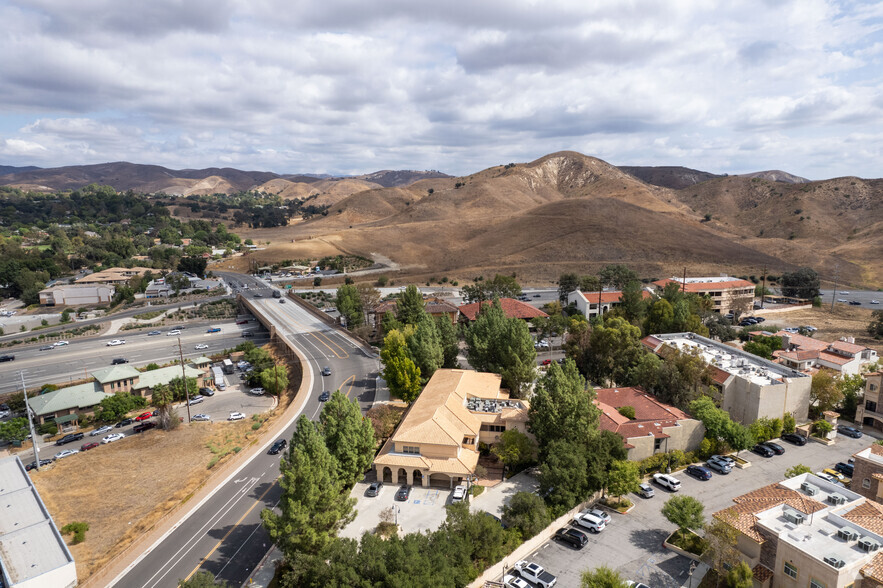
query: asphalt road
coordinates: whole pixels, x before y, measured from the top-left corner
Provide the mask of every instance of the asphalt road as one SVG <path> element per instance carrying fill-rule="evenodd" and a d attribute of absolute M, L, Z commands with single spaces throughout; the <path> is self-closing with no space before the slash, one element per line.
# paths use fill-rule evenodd
<path fill-rule="evenodd" d="M 88 377 L 92 371 L 110 366 L 113 358 L 126 358 L 133 366 L 140 367 L 152 362 L 163 364 L 179 357 L 178 337 L 166 335 L 172 327 L 164 327 L 160 336 L 148 336 L 146 331 L 135 334 L 131 331 L 91 338 L 72 339 L 69 344 L 45 351 L 39 351 L 45 344 L 22 345 L 10 350 L 0 350 L 0 355 L 12 354 L 16 357 L 14 361 L 0 363 L 0 395 L 21 390 L 19 372 L 24 371 L 25 382 L 29 389 L 45 384 L 62 384 Z M 180 336 L 185 359 L 216 353 L 226 348 L 233 348 L 244 340 L 241 336 L 242 330 L 255 330 L 255 321 L 245 325 L 236 325 L 234 321 L 224 322 L 206 322 L 188 323 Z M 260 328 L 257 336 L 251 340 L 258 344 L 266 343 L 268 333 Z M 108 342 L 115 339 L 126 339 L 126 345 L 107 346 Z M 222 327 L 221 333 L 206 333 L 208 325 Z M 201 350 L 193 349 L 197 344 L 207 344 L 209 349 Z"/>
<path fill-rule="evenodd" d="M 874 310 L 883 309 L 883 292 L 877 291 L 860 291 L 847 289 L 838 289 L 835 300 L 855 301 L 860 303 L 860 306 Z M 830 305 L 832 298 L 833 290 L 821 290 L 822 302 Z M 871 304 L 871 300 L 876 300 L 882 304 Z"/>
<path fill-rule="evenodd" d="M 241 585 L 272 545 L 260 524 L 260 514 L 263 509 L 275 507 L 282 492 L 277 483 L 279 456 L 266 455 L 266 450 L 275 439 L 267 438 L 263 450 L 219 486 L 214 494 L 195 507 L 191 513 L 115 580 L 112 585 L 149 588 L 177 586 L 178 580 L 188 578 L 201 568 L 236 586 Z M 324 390 L 341 390 L 364 406 L 372 402 L 379 363 L 375 357 L 292 301 L 282 304 L 278 300 L 267 296 L 269 289 L 263 289 L 263 298 L 254 301 L 274 320 L 279 335 L 294 343 L 308 359 L 309 398 L 302 412 L 312 419 L 317 419 L 322 406 L 317 397 Z M 249 282 L 249 296 L 257 292 L 258 280 L 236 275 L 238 283 Z M 294 429 L 293 420 L 282 436 L 289 439 Z M 323 377 L 320 372 L 326 365 L 332 369 L 331 376 Z"/>

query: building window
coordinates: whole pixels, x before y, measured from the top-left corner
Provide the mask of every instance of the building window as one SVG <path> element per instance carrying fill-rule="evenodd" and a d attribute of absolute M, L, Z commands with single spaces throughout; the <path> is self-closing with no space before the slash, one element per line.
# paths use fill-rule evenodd
<path fill-rule="evenodd" d="M 813 578 L 811 578 L 809 586 L 811 587 L 809 588 L 826 588 L 825 584 Z"/>
<path fill-rule="evenodd" d="M 793 579 L 797 579 L 798 575 L 798 571 L 796 567 L 792 564 L 788 562 L 784 562 L 784 573 Z"/>
<path fill-rule="evenodd" d="M 403 446 L 402 449 L 402 453 L 420 455 L 420 448 L 417 446 Z"/>
<path fill-rule="evenodd" d="M 877 388 L 878 387 L 874 384 L 869 384 L 869 387 L 870 391 L 875 391 Z"/>
<path fill-rule="evenodd" d="M 475 441 L 474 437 L 470 437 L 466 436 L 468 437 L 464 437 L 463 442 L 464 445 L 474 445 Z"/>
<path fill-rule="evenodd" d="M 481 431 L 494 432 L 504 432 L 506 429 L 504 425 L 496 425 L 482 424 L 480 428 Z"/>
<path fill-rule="evenodd" d="M 877 408 L 877 403 L 873 401 L 868 400 L 865 404 L 865 408 L 870 411 L 875 412 L 876 412 Z"/>
<path fill-rule="evenodd" d="M 862 488 L 865 489 L 870 489 L 871 485 L 870 479 L 866 478 L 864 478 L 862 482 Z"/>
<path fill-rule="evenodd" d="M 654 451 L 658 451 L 661 449 L 663 440 L 658 438 L 654 440 Z"/>

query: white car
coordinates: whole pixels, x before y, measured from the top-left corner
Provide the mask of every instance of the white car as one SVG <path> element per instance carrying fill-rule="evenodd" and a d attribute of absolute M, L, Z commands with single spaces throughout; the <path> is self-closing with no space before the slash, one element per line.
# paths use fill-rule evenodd
<path fill-rule="evenodd" d="M 101 440 L 101 444 L 108 444 L 115 441 L 125 438 L 125 435 L 121 433 L 116 433 L 106 436 Z"/>
<path fill-rule="evenodd" d="M 846 295 L 848 295 L 852 292 L 848 291 L 841 291 L 841 294 Z"/>
<path fill-rule="evenodd" d="M 113 426 L 108 425 L 100 428 L 96 429 L 89 433 L 90 436 L 96 436 L 104 434 L 109 432 L 113 430 Z"/>
<path fill-rule="evenodd" d="M 457 485 L 454 489 L 451 499 L 452 502 L 459 502 L 464 500 L 466 495 L 466 485 Z"/>
<path fill-rule="evenodd" d="M 77 450 L 64 450 L 60 452 L 56 454 L 55 453 L 54 459 L 58 460 L 78 453 L 80 452 Z"/>
<path fill-rule="evenodd" d="M 595 533 L 600 533 L 606 527 L 606 523 L 600 518 L 588 513 L 577 513 L 573 520 L 574 524 L 581 526 Z"/>
<path fill-rule="evenodd" d="M 211 421 L 210 417 L 206 414 L 197 414 L 191 417 L 192 422 L 193 421 Z"/>
<path fill-rule="evenodd" d="M 197 344 L 194 349 L 197 350 L 201 350 L 208 349 L 210 345 L 206 344 Z"/>
<path fill-rule="evenodd" d="M 870 304 L 875 305 L 879 305 L 880 303 L 880 301 L 875 299 L 872 299 L 870 302 Z"/>
<path fill-rule="evenodd" d="M 193 405 L 198 404 L 203 402 L 205 398 L 201 395 L 195 395 L 189 399 L 188 405 L 192 406 Z"/>
<path fill-rule="evenodd" d="M 242 420 L 246 418 L 246 417 L 243 413 L 239 412 L 231 412 L 230 415 L 227 420 L 230 421 Z"/>
<path fill-rule="evenodd" d="M 69 342 L 64 340 L 61 340 L 54 343 L 55 348 L 56 347 L 65 346 L 69 345 Z"/>
<path fill-rule="evenodd" d="M 673 492 L 676 492 L 680 490 L 680 481 L 676 478 L 667 474 L 658 473 L 653 475 L 653 480 L 659 485 Z"/>
<path fill-rule="evenodd" d="M 598 508 L 595 508 L 584 512 L 585 514 L 589 514 L 596 517 L 600 519 L 607 525 L 611 524 L 611 519 L 610 515 L 606 512 Z"/>
<path fill-rule="evenodd" d="M 249 392 L 254 395 L 262 395 L 266 392 L 265 391 L 262 387 L 257 387 L 255 388 L 251 388 Z"/>
<path fill-rule="evenodd" d="M 172 330 L 167 333 L 167 336 L 176 336 L 181 334 L 181 331 L 176 329 L 174 330 Z"/>
<path fill-rule="evenodd" d="M 105 345 L 108 346 L 116 346 L 125 344 L 126 342 L 125 340 L 115 339 L 110 341 Z"/>
<path fill-rule="evenodd" d="M 517 576 L 511 575 L 505 575 L 502 580 L 503 585 L 507 588 L 531 588 L 530 584 L 525 580 Z"/>

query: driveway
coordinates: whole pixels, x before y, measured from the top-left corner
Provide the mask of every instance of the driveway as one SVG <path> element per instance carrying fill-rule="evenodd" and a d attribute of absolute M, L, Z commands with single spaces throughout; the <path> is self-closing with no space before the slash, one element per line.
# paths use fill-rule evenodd
<path fill-rule="evenodd" d="M 358 539 L 365 532 L 373 532 L 380 520 L 380 513 L 391 506 L 400 528 L 400 536 L 409 533 L 435 530 L 446 520 L 446 511 L 444 507 L 449 503 L 453 491 L 445 488 L 431 488 L 413 487 L 409 499 L 403 502 L 394 499 L 400 484 L 384 484 L 378 496 L 374 497 L 364 496 L 371 480 L 358 482 L 349 495 L 357 500 L 356 507 L 357 515 L 353 522 L 340 532 L 340 536 Z"/>
<path fill-rule="evenodd" d="M 662 541 L 676 528 L 662 516 L 660 509 L 671 494 L 656 485 L 656 497 L 649 499 L 630 496 L 636 506 L 628 515 L 611 514 L 613 519 L 610 525 L 599 535 L 588 534 L 589 542 L 580 552 L 552 540 L 544 544 L 526 559 L 537 562 L 559 578 L 557 586 L 563 588 L 580 586 L 580 572 L 603 564 L 619 571 L 624 578 L 641 582 L 655 588 L 675 588 L 689 584 L 690 560 L 662 548 Z M 681 493 L 696 497 L 705 505 L 706 521 L 713 513 L 732 505 L 733 498 L 765 485 L 782 480 L 787 469 L 797 464 L 804 464 L 817 471 L 841 461 L 846 461 L 850 456 L 873 443 L 875 439 L 866 435 L 859 440 L 838 435 L 835 446 L 827 447 L 812 441 L 802 448 L 782 442 L 786 450 L 784 455 L 766 459 L 749 452 L 743 452 L 742 456 L 751 461 L 751 466 L 744 470 L 736 469 L 727 476 L 714 475 L 710 481 L 702 482 L 679 472 L 675 474 L 682 483 Z M 515 560 L 506 562 L 511 566 Z"/>

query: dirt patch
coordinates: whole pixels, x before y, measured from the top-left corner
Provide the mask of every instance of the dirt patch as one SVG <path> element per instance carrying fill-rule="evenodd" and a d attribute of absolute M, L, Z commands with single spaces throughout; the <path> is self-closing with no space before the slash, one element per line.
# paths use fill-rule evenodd
<path fill-rule="evenodd" d="M 883 341 L 872 339 L 867 333 L 867 327 L 871 320 L 872 310 L 840 304 L 835 304 L 834 310 L 828 305 L 818 308 L 814 308 L 778 314 L 768 315 L 766 322 L 759 326 L 766 330 L 771 330 L 769 325 L 788 326 L 797 326 L 808 325 L 816 327 L 818 331 L 813 335 L 815 339 L 831 342 L 835 341 L 842 337 L 854 337 L 857 344 L 864 345 L 875 350 L 880 354 L 883 353 Z"/>

